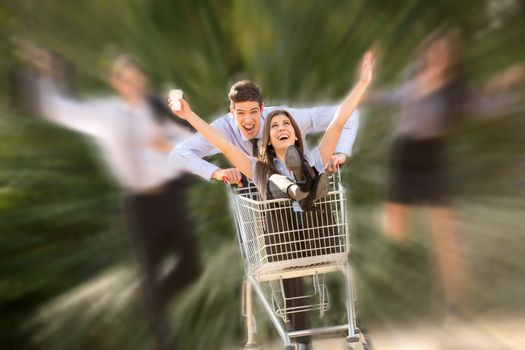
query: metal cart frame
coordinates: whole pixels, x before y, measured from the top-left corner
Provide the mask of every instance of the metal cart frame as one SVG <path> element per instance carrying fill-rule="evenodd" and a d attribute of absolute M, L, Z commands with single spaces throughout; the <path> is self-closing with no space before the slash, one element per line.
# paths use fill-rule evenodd
<path fill-rule="evenodd" d="M 297 204 L 288 199 L 263 200 L 254 185 L 242 188 L 228 187 L 230 207 L 234 215 L 238 242 L 243 260 L 246 277 L 243 288 L 243 310 L 246 317 L 248 338 L 245 349 L 257 349 L 253 301 L 254 290 L 262 307 L 273 324 L 283 342 L 286 349 L 295 349 L 292 339 L 303 336 L 325 334 L 346 331 L 347 335 L 347 343 L 351 349 L 368 349 L 365 338 L 357 327 L 354 303 L 353 272 L 348 260 L 350 249 L 346 200 L 346 191 L 342 183 L 340 171 L 330 177 L 330 190 L 327 196 L 316 201 L 316 210 L 305 212 L 298 210 Z M 325 285 L 321 282 L 326 273 L 341 272 L 345 279 L 347 323 L 326 327 L 292 331 L 287 331 L 285 324 L 290 313 L 319 310 L 321 318 L 330 305 Z M 282 280 L 297 277 L 312 278 L 313 291 L 311 295 L 297 297 L 320 300 L 295 309 L 287 307 L 287 303 L 291 298 L 286 296 L 282 288 Z"/>

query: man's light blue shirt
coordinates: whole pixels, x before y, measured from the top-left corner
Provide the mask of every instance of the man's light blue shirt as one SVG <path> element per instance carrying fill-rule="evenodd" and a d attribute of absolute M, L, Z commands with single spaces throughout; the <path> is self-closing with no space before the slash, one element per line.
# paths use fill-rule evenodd
<path fill-rule="evenodd" d="M 200 176 L 206 180 L 210 180 L 214 172 L 219 168 L 215 165 L 201 158 L 214 155 L 221 152 L 212 145 L 198 132 L 173 149 L 170 154 L 169 158 L 172 163 L 182 167 L 187 171 Z M 264 107 L 261 117 L 261 125 L 258 133 L 257 138 L 261 139 L 264 122 L 269 113 L 277 109 L 284 109 L 289 112 L 297 123 L 301 131 L 303 142 L 306 148 L 305 136 L 309 134 L 322 132 L 325 131 L 331 122 L 338 106 L 333 106 L 306 108 L 292 108 L 285 106 L 275 106 L 271 107 Z M 243 151 L 247 155 L 252 156 L 253 145 L 240 131 L 232 114 L 228 113 L 215 120 L 211 125 L 223 133 L 230 142 Z M 355 141 L 359 124 L 359 112 L 356 110 L 346 123 L 336 148 L 335 153 L 343 153 L 350 157 L 352 152 L 352 148 Z"/>

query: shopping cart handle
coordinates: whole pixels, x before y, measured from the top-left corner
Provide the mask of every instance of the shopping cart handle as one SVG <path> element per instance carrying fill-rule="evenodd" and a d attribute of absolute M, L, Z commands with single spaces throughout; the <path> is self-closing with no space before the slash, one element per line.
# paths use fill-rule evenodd
<path fill-rule="evenodd" d="M 231 183 L 228 178 L 229 177 L 224 176 L 222 179 L 223 183 L 227 186 L 231 188 L 237 188 L 239 187 L 237 183 Z"/>

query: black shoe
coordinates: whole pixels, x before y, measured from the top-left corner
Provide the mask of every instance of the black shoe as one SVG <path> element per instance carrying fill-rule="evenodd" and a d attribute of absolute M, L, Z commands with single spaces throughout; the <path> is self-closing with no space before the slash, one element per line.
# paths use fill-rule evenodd
<path fill-rule="evenodd" d="M 288 146 L 285 156 L 285 164 L 287 168 L 293 175 L 299 188 L 304 192 L 310 192 L 313 185 L 315 174 L 313 174 L 311 167 L 307 163 L 295 145 Z"/>
<path fill-rule="evenodd" d="M 302 210 L 305 211 L 314 210 L 314 202 L 318 199 L 324 197 L 328 194 L 329 190 L 329 181 L 327 173 L 324 172 L 317 175 L 314 180 L 311 190 L 306 198 L 298 202 Z"/>

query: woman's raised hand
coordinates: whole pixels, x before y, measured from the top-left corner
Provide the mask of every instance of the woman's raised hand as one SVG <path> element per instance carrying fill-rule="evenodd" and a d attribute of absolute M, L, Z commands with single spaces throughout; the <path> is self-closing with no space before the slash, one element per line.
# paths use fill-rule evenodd
<path fill-rule="evenodd" d="M 374 56 L 372 52 L 373 51 L 367 51 L 364 56 L 362 63 L 360 75 L 360 81 L 365 84 L 369 85 L 371 81 L 373 76 L 373 71 L 375 60 Z"/>

